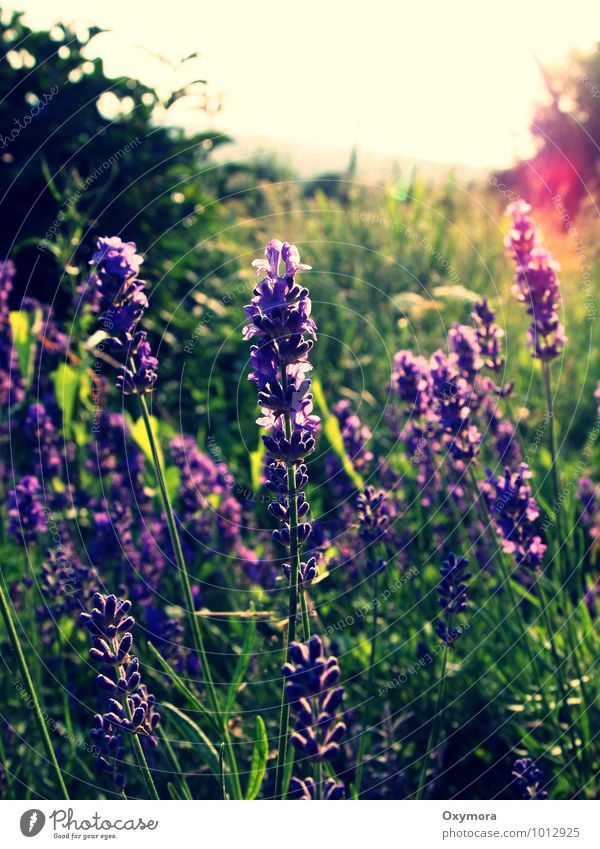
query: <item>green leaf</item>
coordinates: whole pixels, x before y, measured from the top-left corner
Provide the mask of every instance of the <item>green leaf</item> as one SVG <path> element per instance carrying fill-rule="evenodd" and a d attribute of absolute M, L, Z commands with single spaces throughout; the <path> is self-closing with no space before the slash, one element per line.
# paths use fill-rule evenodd
<path fill-rule="evenodd" d="M 229 718 L 237 697 L 238 689 L 246 674 L 251 658 L 255 642 L 256 634 L 256 620 L 251 620 L 247 629 L 243 647 L 237 663 L 232 680 L 228 690 L 225 708 L 225 723 Z"/>
<path fill-rule="evenodd" d="M 354 467 L 345 450 L 341 431 L 338 420 L 334 415 L 330 414 L 321 383 L 317 377 L 312 377 L 312 389 L 317 408 L 321 416 L 323 424 L 323 431 L 332 449 L 340 461 L 346 473 L 358 490 L 364 488 L 364 480 Z"/>
<path fill-rule="evenodd" d="M 169 496 L 172 501 L 176 499 L 180 487 L 181 477 L 179 470 L 176 466 L 168 466 L 164 472 L 164 476 L 167 489 Z"/>
<path fill-rule="evenodd" d="M 265 447 L 262 438 L 259 438 L 257 449 L 250 453 L 250 461 L 251 483 L 254 491 L 259 491 L 261 484 L 261 479 L 263 463 L 263 459 L 265 452 Z"/>
<path fill-rule="evenodd" d="M 55 200 L 62 204 L 63 198 L 61 193 L 55 182 L 46 158 L 41 156 L 40 162 L 41 168 L 47 187 Z"/>
<path fill-rule="evenodd" d="M 166 710 L 168 716 L 174 723 L 186 741 L 193 745 L 194 750 L 207 765 L 210 769 L 213 776 L 218 778 L 219 774 L 219 753 L 201 727 L 182 711 L 174 705 L 168 702 L 161 702 L 161 711 Z"/>
<path fill-rule="evenodd" d="M 262 718 L 259 714 L 256 718 L 255 733 L 255 737 L 247 789 L 245 799 L 252 800 L 256 799 L 260 791 L 266 770 L 269 748 L 265 725 Z"/>
<path fill-rule="evenodd" d="M 131 435 L 152 465 L 153 457 L 150 442 L 142 416 L 131 426 Z M 165 473 L 164 457 L 161 446 L 159 436 L 159 422 L 157 418 L 153 416 L 149 416 L 150 424 L 155 441 L 162 471 Z"/>
<path fill-rule="evenodd" d="M 24 380 L 26 388 L 30 387 L 33 374 L 34 355 L 38 342 L 37 336 L 42 315 L 41 310 L 37 309 L 30 313 L 24 310 L 10 312 L 9 317 L 11 327 L 13 343 L 16 352 L 20 372 Z"/>
<path fill-rule="evenodd" d="M 76 401 L 79 393 L 79 386 L 81 378 L 81 374 L 74 367 L 62 362 L 52 376 L 56 400 L 62 410 L 64 426 L 68 429 L 73 419 Z"/>
<path fill-rule="evenodd" d="M 296 749 L 292 746 L 288 744 L 287 756 L 284 771 L 282 786 L 282 798 L 285 799 L 287 795 L 294 767 Z"/>
<path fill-rule="evenodd" d="M 199 699 L 163 657 L 158 650 L 149 640 L 147 644 L 149 650 L 153 656 L 158 662 L 175 687 L 185 699 L 190 708 L 202 714 L 212 726 L 217 733 L 222 733 L 217 721 Z"/>
<path fill-rule="evenodd" d="M 168 792 L 172 800 L 182 801 L 182 799 L 176 787 L 172 782 L 167 782 L 167 788 Z"/>

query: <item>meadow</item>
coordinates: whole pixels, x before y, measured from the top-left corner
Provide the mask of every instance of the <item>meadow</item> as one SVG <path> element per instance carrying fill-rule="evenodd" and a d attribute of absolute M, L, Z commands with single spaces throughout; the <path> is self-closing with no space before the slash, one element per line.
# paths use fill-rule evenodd
<path fill-rule="evenodd" d="M 119 163 L 123 188 L 89 186 L 71 203 L 82 176 L 43 168 L 43 182 L 62 218 L 44 213 L 26 238 L 17 233 L 0 266 L 0 416 L 2 448 L 0 679 L 0 795 L 7 799 L 597 799 L 600 758 L 596 665 L 600 649 L 596 555 L 600 510 L 598 356 L 596 347 L 598 248 L 591 211 L 571 219 L 558 201 L 537 210 L 492 177 L 467 184 L 451 175 L 434 183 L 413 172 L 368 186 L 352 172 L 318 186 L 266 161 L 252 170 L 194 161 L 194 174 L 177 172 L 177 151 L 159 179 L 131 172 L 136 150 Z M 116 125 L 112 151 L 132 140 L 131 128 Z"/>

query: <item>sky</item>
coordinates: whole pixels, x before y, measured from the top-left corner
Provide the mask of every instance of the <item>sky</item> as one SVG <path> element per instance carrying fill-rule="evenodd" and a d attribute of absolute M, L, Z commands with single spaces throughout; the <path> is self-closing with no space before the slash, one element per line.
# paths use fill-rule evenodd
<path fill-rule="evenodd" d="M 495 0 L 387 0 L 344 0 L 306 0 L 295 4 L 272 0 L 211 0 L 170 0 L 166 3 L 134 0 L 22 0 L 14 6 L 28 13 L 30 25 L 45 26 L 59 20 L 110 27 L 112 32 L 97 39 L 93 49 L 104 59 L 107 73 L 137 76 L 147 83 L 170 85 L 172 79 L 152 51 L 174 60 L 199 50 L 199 73 L 208 81 L 214 103 L 222 94 L 223 110 L 211 119 L 198 114 L 198 126 L 254 139 L 268 147 L 350 150 L 355 143 L 357 150 L 387 156 L 485 168 L 508 166 L 517 157 L 531 152 L 528 128 L 535 103 L 545 100 L 545 92 L 537 61 L 549 65 L 560 64 L 572 49 L 589 50 L 600 37 L 600 9 L 597 0 Z"/>

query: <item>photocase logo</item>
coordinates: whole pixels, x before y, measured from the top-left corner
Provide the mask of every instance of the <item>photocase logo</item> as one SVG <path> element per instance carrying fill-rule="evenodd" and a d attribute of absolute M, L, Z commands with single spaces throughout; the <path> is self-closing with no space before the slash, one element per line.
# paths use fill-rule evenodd
<path fill-rule="evenodd" d="M 46 818 L 43 812 L 38 809 L 31 809 L 22 814 L 20 821 L 20 828 L 23 835 L 27 837 L 33 837 L 39 834 L 45 825 Z"/>

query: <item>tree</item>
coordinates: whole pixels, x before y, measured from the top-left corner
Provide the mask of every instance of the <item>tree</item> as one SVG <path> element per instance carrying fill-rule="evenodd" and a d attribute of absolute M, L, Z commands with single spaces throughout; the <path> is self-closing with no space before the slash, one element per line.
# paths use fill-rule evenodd
<path fill-rule="evenodd" d="M 568 213 L 574 216 L 583 198 L 589 195 L 598 196 L 599 187 L 600 141 L 600 44 L 587 57 L 576 53 L 562 69 L 554 72 L 540 65 L 548 94 L 548 102 L 537 108 L 531 127 L 537 150 L 533 158 L 521 162 L 513 169 L 498 176 L 503 182 L 513 187 L 525 197 L 538 205 L 549 205 L 558 195 Z"/>

